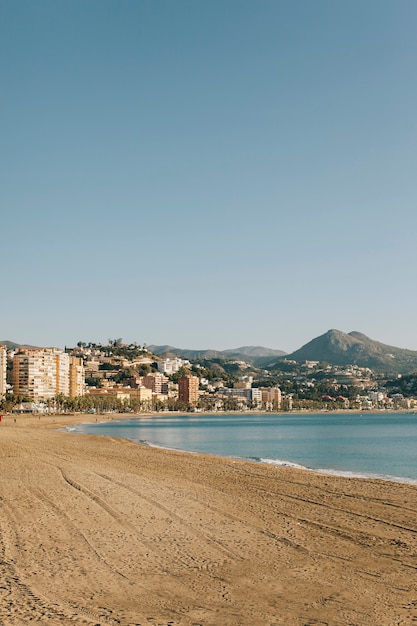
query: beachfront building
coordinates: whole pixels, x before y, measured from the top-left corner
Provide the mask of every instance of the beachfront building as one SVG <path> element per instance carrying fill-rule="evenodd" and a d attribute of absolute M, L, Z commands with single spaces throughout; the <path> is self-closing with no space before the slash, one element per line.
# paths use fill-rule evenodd
<path fill-rule="evenodd" d="M 6 392 L 6 383 L 7 361 L 7 351 L 5 346 L 0 345 L 0 398 L 4 396 Z"/>
<path fill-rule="evenodd" d="M 280 410 L 282 401 L 282 396 L 280 388 L 276 387 L 266 388 L 267 387 L 262 387 L 258 389 L 261 393 L 261 397 L 262 407 L 268 410 Z"/>
<path fill-rule="evenodd" d="M 60 394 L 67 396 L 69 395 L 70 385 L 70 358 L 68 354 L 60 350 L 52 349 L 55 365 L 55 395 Z"/>
<path fill-rule="evenodd" d="M 178 401 L 190 404 L 197 404 L 199 397 L 199 379 L 197 376 L 190 375 L 178 378 Z"/>
<path fill-rule="evenodd" d="M 126 405 L 130 405 L 135 401 L 140 403 L 143 408 L 150 409 L 152 405 L 152 399 L 153 395 L 151 390 L 144 387 L 133 388 L 129 387 L 115 387 L 106 389 L 100 388 L 89 388 L 87 391 L 87 396 L 92 396 L 104 400 L 112 398 L 120 401 Z"/>
<path fill-rule="evenodd" d="M 234 398 L 239 399 L 245 402 L 251 402 L 258 407 L 262 406 L 261 405 L 262 399 L 262 391 L 258 388 L 224 388 L 219 391 L 219 396 L 225 398 Z"/>
<path fill-rule="evenodd" d="M 23 396 L 36 401 L 42 399 L 52 399 L 58 394 L 69 395 L 70 385 L 70 378 L 69 355 L 62 351 L 56 348 L 30 349 L 25 348 L 18 351 L 13 358 L 13 391 L 15 395 Z"/>
<path fill-rule="evenodd" d="M 85 374 L 84 370 L 83 359 L 81 358 L 70 356 L 69 363 L 69 396 L 74 397 L 83 396 L 85 392 Z"/>

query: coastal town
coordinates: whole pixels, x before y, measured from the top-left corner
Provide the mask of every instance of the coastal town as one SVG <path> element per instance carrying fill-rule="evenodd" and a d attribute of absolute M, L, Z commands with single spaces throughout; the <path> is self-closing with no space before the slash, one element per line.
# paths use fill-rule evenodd
<path fill-rule="evenodd" d="M 249 360 L 212 358 L 188 359 L 169 352 L 158 356 L 144 345 L 123 343 L 122 339 L 109 339 L 107 344 L 79 342 L 73 349 L 31 347 L 5 342 L 0 347 L 0 406 L 2 410 L 17 413 L 78 412 L 127 412 L 192 411 L 196 412 L 247 411 L 370 410 L 414 410 L 417 406 L 416 377 L 412 375 L 382 376 L 369 368 L 356 365 L 339 366 L 312 360 L 298 361 L 283 357 L 270 366 L 259 367 Z"/>

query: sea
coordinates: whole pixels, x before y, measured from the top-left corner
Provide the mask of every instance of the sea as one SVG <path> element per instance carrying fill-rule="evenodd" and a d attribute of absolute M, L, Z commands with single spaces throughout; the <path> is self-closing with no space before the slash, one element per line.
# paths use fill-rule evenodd
<path fill-rule="evenodd" d="M 100 421 L 72 426 L 67 429 L 80 433 L 104 435 L 126 438 L 139 444 L 248 460 L 273 465 L 295 467 L 350 477 L 373 478 L 417 484 L 417 415 L 413 413 L 363 413 L 301 413 L 276 414 L 272 413 L 218 414 L 191 413 L 182 415 L 164 413 L 154 417 L 131 417 L 127 419 L 113 419 L 111 415 Z"/>

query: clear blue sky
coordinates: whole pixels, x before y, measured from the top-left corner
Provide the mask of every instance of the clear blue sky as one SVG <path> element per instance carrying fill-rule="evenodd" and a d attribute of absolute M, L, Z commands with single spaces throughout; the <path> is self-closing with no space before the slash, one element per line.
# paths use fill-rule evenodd
<path fill-rule="evenodd" d="M 0 338 L 40 345 L 73 346 L 78 340 L 107 342 L 108 337 L 189 348 L 230 348 L 246 345 L 264 345 L 290 352 L 328 329 L 357 330 L 386 343 L 417 350 L 417 79 L 417 1 L 411 0 L 105 0 L 0 0 L 0 37 L 1 121 L 0 186 L 2 281 L 0 316 Z"/>

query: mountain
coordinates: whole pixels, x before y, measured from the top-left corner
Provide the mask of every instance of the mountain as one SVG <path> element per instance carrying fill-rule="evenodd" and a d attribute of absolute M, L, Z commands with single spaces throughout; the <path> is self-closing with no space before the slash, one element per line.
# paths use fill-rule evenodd
<path fill-rule="evenodd" d="M 396 374 L 417 371 L 417 352 L 387 345 L 371 339 L 362 333 L 354 331 L 347 334 L 341 331 L 333 329 L 314 339 L 286 357 L 291 360 L 300 361 L 320 361 L 342 366 L 352 364 L 362 367 L 368 367 L 378 373 Z"/>
<path fill-rule="evenodd" d="M 37 346 L 33 346 L 26 344 L 21 344 L 8 340 L 0 340 L 0 345 L 6 346 L 9 348 L 14 350 L 18 348 L 24 348 L 35 349 L 39 348 Z"/>
<path fill-rule="evenodd" d="M 281 350 L 276 350 L 259 346 L 245 346 L 238 348 L 221 351 L 209 349 L 205 350 L 198 350 L 182 349 L 167 345 L 160 346 L 154 345 L 148 345 L 148 349 L 158 356 L 177 356 L 181 358 L 194 360 L 203 359 L 232 359 L 245 361 L 256 366 L 260 363 L 263 364 L 265 360 L 269 362 L 272 360 L 285 356 L 285 352 Z"/>

